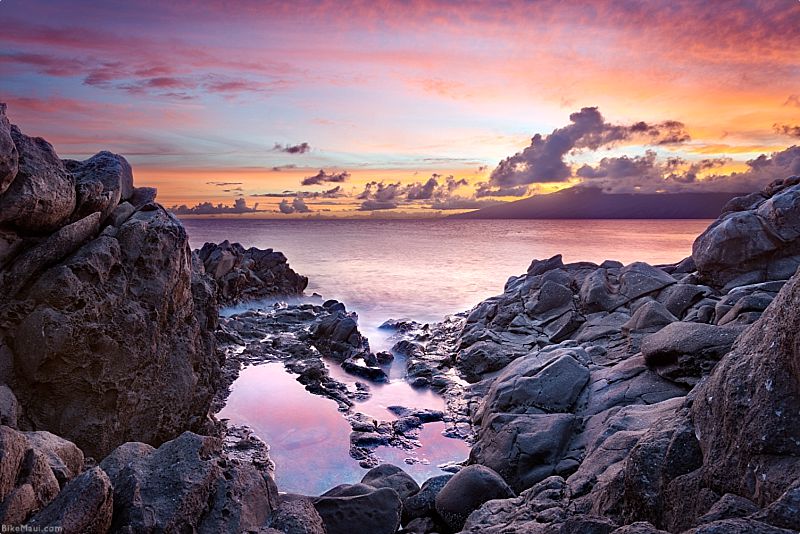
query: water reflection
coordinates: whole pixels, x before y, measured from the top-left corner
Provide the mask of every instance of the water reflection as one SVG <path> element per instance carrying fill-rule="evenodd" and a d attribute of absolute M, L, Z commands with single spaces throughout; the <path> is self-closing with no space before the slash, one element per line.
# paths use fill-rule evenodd
<path fill-rule="evenodd" d="M 338 484 L 359 482 L 365 472 L 349 454 L 349 440 L 350 426 L 338 410 L 335 402 L 309 393 L 278 363 L 268 363 L 244 368 L 234 384 L 226 405 L 218 416 L 229 419 L 234 423 L 248 425 L 272 447 L 271 454 L 276 464 L 276 480 L 280 491 L 317 495 Z M 422 447 L 410 452 L 390 447 L 379 447 L 376 455 L 384 461 L 400 465 L 420 483 L 430 477 L 442 473 L 437 466 L 446 462 L 462 460 L 468 456 L 469 448 L 463 441 L 444 437 L 441 433 L 444 428 L 443 423 L 428 423 L 420 432 Z M 412 390 L 404 380 L 373 388 L 374 397 L 354 408 L 379 419 L 395 418 L 385 407 L 396 404 L 422 408 L 443 409 L 443 399 L 428 391 Z M 356 380 L 339 369 L 343 376 L 336 376 L 349 384 Z M 412 466 L 405 463 L 407 457 L 417 461 Z"/>

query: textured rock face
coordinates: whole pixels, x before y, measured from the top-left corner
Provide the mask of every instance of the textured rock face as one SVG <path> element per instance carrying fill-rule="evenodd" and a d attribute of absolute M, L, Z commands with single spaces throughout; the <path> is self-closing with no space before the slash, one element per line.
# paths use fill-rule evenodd
<path fill-rule="evenodd" d="M 11 126 L 11 135 L 18 154 L 18 170 L 16 176 L 0 197 L 0 224 L 5 224 L 23 232 L 42 234 L 56 229 L 63 225 L 71 215 L 76 205 L 75 179 L 64 167 L 50 144 L 42 138 L 32 138 L 22 134 L 16 126 Z"/>
<path fill-rule="evenodd" d="M 122 532 L 238 532 L 256 530 L 265 524 L 271 512 L 277 505 L 277 491 L 271 478 L 251 464 L 230 461 L 223 452 L 220 440 L 187 432 L 155 449 L 144 444 L 131 442 L 119 447 L 101 462 L 100 466 L 108 475 L 114 490 L 114 509 L 112 530 Z"/>
<path fill-rule="evenodd" d="M 4 192 L 15 178 L 18 171 L 18 152 L 11 136 L 11 125 L 6 115 L 6 104 L 0 102 L 0 195 Z"/>
<path fill-rule="evenodd" d="M 790 278 L 800 264 L 800 202 L 800 177 L 791 177 L 773 183 L 758 194 L 731 201 L 729 211 L 707 229 L 694 243 L 692 256 L 696 264 L 700 278 L 714 286 L 737 285 Z"/>
<path fill-rule="evenodd" d="M 47 433 L 22 433 L 5 426 L 0 426 L 0 524 L 17 525 L 24 523 L 30 516 L 49 505 L 59 495 L 60 487 L 68 484 L 83 468 L 83 455 L 73 444 Z"/>
<path fill-rule="evenodd" d="M 70 482 L 48 506 L 34 516 L 28 524 L 32 527 L 67 533 L 100 534 L 105 534 L 111 526 L 113 509 L 113 490 L 109 478 L 101 468 L 95 467 L 85 472 Z"/>
<path fill-rule="evenodd" d="M 225 305 L 230 305 L 238 302 L 278 296 L 301 295 L 308 284 L 308 278 L 299 275 L 289 267 L 286 257 L 280 252 L 271 249 L 263 250 L 255 248 L 244 249 L 239 243 L 230 243 L 226 240 L 219 244 L 207 243 L 197 252 L 206 272 L 217 282 L 219 303 Z"/>
<path fill-rule="evenodd" d="M 65 167 L 75 177 L 77 196 L 77 205 L 75 217 L 79 218 L 92 213 L 101 212 L 103 220 L 115 209 L 120 202 L 128 200 L 133 192 L 133 180 L 132 169 L 126 160 L 120 156 L 107 151 L 103 151 L 84 161 L 65 160 Z"/>
<path fill-rule="evenodd" d="M 18 173 L 0 198 L 0 324 L 1 381 L 7 383 L 19 402 L 19 428 L 48 431 L 73 441 L 90 456 L 101 457 L 120 444 L 134 439 L 158 445 L 187 429 L 200 430 L 205 426 L 209 405 L 221 373 L 213 336 L 217 313 L 213 285 L 193 269 L 187 235 L 180 222 L 155 203 L 135 205 L 122 201 L 134 195 L 131 170 L 124 158 L 105 151 L 83 162 L 61 161 L 46 140 L 24 136 L 16 127 L 10 127 L 13 152 L 6 144 L 4 115 L 0 122 L 0 164 L 18 159 Z"/>
<path fill-rule="evenodd" d="M 157 445 L 187 428 L 198 429 L 202 427 L 220 372 L 207 322 L 215 316 L 213 296 L 193 294 L 191 263 L 187 237 L 179 222 L 160 208 L 151 211 L 138 211 L 116 231 L 116 235 L 103 235 L 82 246 L 65 261 L 47 270 L 20 299 L 29 311 L 7 335 L 13 349 L 18 379 L 14 389 L 26 409 L 26 421 L 35 428 L 45 428 L 74 441 L 89 454 L 101 457 L 117 445 L 132 438 Z"/>
<path fill-rule="evenodd" d="M 718 493 L 733 493 L 747 497 L 762 506 L 780 497 L 792 483 L 800 478 L 800 337 L 796 326 L 800 323 L 800 275 L 796 275 L 785 286 L 763 316 L 740 338 L 734 351 L 723 358 L 708 381 L 700 387 L 691 411 L 704 459 L 705 481 Z"/>

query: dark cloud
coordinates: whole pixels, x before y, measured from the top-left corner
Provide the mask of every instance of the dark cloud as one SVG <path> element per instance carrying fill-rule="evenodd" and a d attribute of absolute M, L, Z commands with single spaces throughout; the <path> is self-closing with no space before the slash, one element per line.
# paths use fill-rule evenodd
<path fill-rule="evenodd" d="M 795 126 L 774 124 L 773 127 L 776 133 L 782 134 L 787 136 L 800 138 L 800 126 Z"/>
<path fill-rule="evenodd" d="M 394 209 L 400 205 L 397 202 L 391 201 L 365 200 L 358 208 L 359 211 L 372 211 Z"/>
<path fill-rule="evenodd" d="M 311 148 L 310 144 L 306 142 L 301 143 L 296 145 L 286 145 L 275 143 L 273 150 L 276 151 L 291 154 L 303 154 L 309 152 Z"/>
<path fill-rule="evenodd" d="M 321 170 L 315 175 L 303 178 L 300 184 L 304 186 L 313 185 L 317 185 L 323 183 L 340 183 L 346 181 L 350 175 L 346 170 L 338 173 L 328 173 L 324 170 Z"/>
<path fill-rule="evenodd" d="M 276 166 L 272 167 L 272 171 L 279 172 L 285 170 L 293 169 L 297 168 L 297 165 L 293 164 L 288 164 L 284 165 Z"/>
<path fill-rule="evenodd" d="M 435 177 L 431 177 L 424 184 L 416 183 L 409 185 L 406 190 L 406 197 L 408 201 L 419 200 L 428 200 L 432 198 L 437 187 L 438 187 L 438 183 Z"/>
<path fill-rule="evenodd" d="M 290 203 L 288 199 L 284 198 L 279 205 L 279 211 L 284 214 L 301 213 L 310 213 L 312 210 L 308 207 L 303 199 L 299 197 L 295 197 Z"/>
<path fill-rule="evenodd" d="M 170 210 L 178 215 L 199 215 L 222 214 L 239 214 L 250 213 L 259 211 L 257 202 L 252 208 L 248 207 L 244 198 L 239 198 L 235 200 L 233 207 L 220 204 L 215 205 L 209 202 L 203 202 L 191 207 L 185 205 L 173 206 Z"/>
<path fill-rule="evenodd" d="M 800 174 L 800 146 L 793 146 L 784 150 L 767 155 L 763 154 L 757 158 L 747 161 L 748 170 L 729 174 L 707 174 L 712 170 L 730 162 L 730 158 L 712 158 L 695 161 L 689 161 L 674 157 L 660 160 L 654 151 L 648 151 L 642 156 L 627 156 L 603 158 L 597 165 L 582 165 L 575 174 L 584 184 L 602 187 L 605 192 L 653 192 L 657 191 L 674 192 L 700 191 L 741 192 L 759 190 L 772 181 L 777 179 Z M 702 178 L 698 177 L 700 173 L 707 173 Z"/>
<path fill-rule="evenodd" d="M 224 187 L 236 185 L 243 185 L 243 183 L 241 182 L 232 182 L 214 181 L 210 181 L 205 183 L 208 185 L 212 185 L 220 187 Z"/>
<path fill-rule="evenodd" d="M 287 198 L 296 197 L 306 199 L 313 199 L 324 198 L 328 199 L 335 198 L 339 198 L 345 196 L 344 190 L 340 186 L 336 186 L 328 190 L 315 192 L 301 191 L 294 191 L 288 190 L 278 193 L 262 193 L 250 195 L 250 196 L 255 197 L 280 198 Z"/>
<path fill-rule="evenodd" d="M 672 144 L 686 142 L 689 138 L 682 123 L 675 121 L 667 121 L 656 124 L 638 122 L 631 125 L 616 125 L 607 123 L 596 107 L 586 107 L 570 115 L 571 124 L 555 130 L 549 135 L 536 134 L 532 139 L 530 145 L 522 151 L 504 160 L 491 172 L 490 183 L 494 186 L 516 186 L 534 183 L 549 182 L 564 182 L 572 176 L 572 169 L 564 160 L 565 156 L 573 150 L 585 149 L 594 150 L 623 142 L 638 142 L 650 145 Z"/>

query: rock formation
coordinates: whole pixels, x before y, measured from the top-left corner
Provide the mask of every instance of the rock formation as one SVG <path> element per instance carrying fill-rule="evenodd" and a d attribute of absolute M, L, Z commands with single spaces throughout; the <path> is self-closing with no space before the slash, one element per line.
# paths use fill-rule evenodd
<path fill-rule="evenodd" d="M 271 249 L 263 250 L 252 247 L 246 250 L 238 243 L 231 244 L 227 240 L 218 244 L 206 243 L 197 253 L 206 273 L 217 282 L 217 297 L 220 305 L 230 305 L 245 301 L 281 296 L 293 296 L 302 294 L 308 283 L 308 278 L 298 274 L 289 267 L 286 257 L 280 252 Z"/>
<path fill-rule="evenodd" d="M 217 315 L 213 285 L 193 269 L 187 235 L 179 221 L 157 204 L 147 201 L 148 192 L 137 195 L 130 167 L 123 157 L 105 151 L 83 162 L 61 161 L 46 140 L 25 136 L 0 113 L 0 160 L 5 166 L 5 190 L 0 196 L 0 379 L 9 386 L 19 403 L 19 429 L 47 430 L 75 442 L 86 454 L 100 458 L 125 441 L 143 441 L 157 446 L 187 430 L 202 430 L 206 425 L 209 405 L 220 380 L 220 362 L 215 352 L 213 332 Z"/>

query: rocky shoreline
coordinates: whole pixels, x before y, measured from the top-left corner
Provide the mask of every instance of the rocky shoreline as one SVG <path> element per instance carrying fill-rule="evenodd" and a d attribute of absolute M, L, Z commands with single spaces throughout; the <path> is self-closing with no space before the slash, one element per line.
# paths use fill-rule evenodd
<path fill-rule="evenodd" d="M 731 200 L 721 215 L 695 242 L 692 256 L 674 265 L 563 263 L 560 256 L 533 262 L 525 275 L 509 279 L 502 294 L 439 323 L 386 322 L 395 343 L 391 353 L 373 353 L 353 314 L 337 301 L 282 303 L 220 318 L 219 306 L 255 299 L 302 295 L 309 281 L 292 270 L 283 254 L 222 242 L 192 252 L 183 225 L 155 201 L 156 190 L 134 187 L 132 171 L 125 158 L 105 151 L 83 162 L 60 159 L 46 140 L 26 136 L 8 121 L 0 104 L 0 520 L 0 524 L 61 528 L 63 532 L 251 532 L 279 534 L 429 533 L 782 533 L 800 531 L 800 274 L 800 178 L 779 179 L 760 192 Z M 358 484 L 342 484 L 317 497 L 278 493 L 268 446 L 246 428 L 225 425 L 214 419 L 242 365 L 280 361 L 312 393 L 333 399 L 351 424 L 351 455 L 369 469 Z M 399 467 L 376 463 L 375 446 L 413 447 L 420 424 L 443 420 L 448 434 L 470 440 L 473 448 L 465 464 L 420 485 Z M 370 393 L 370 383 L 383 381 L 393 353 L 405 359 L 410 384 L 439 392 L 448 404 L 445 413 L 396 406 L 394 421 L 374 421 L 353 408 Z M 353 388 L 333 378 L 326 366 L 334 364 L 361 378 Z"/>

